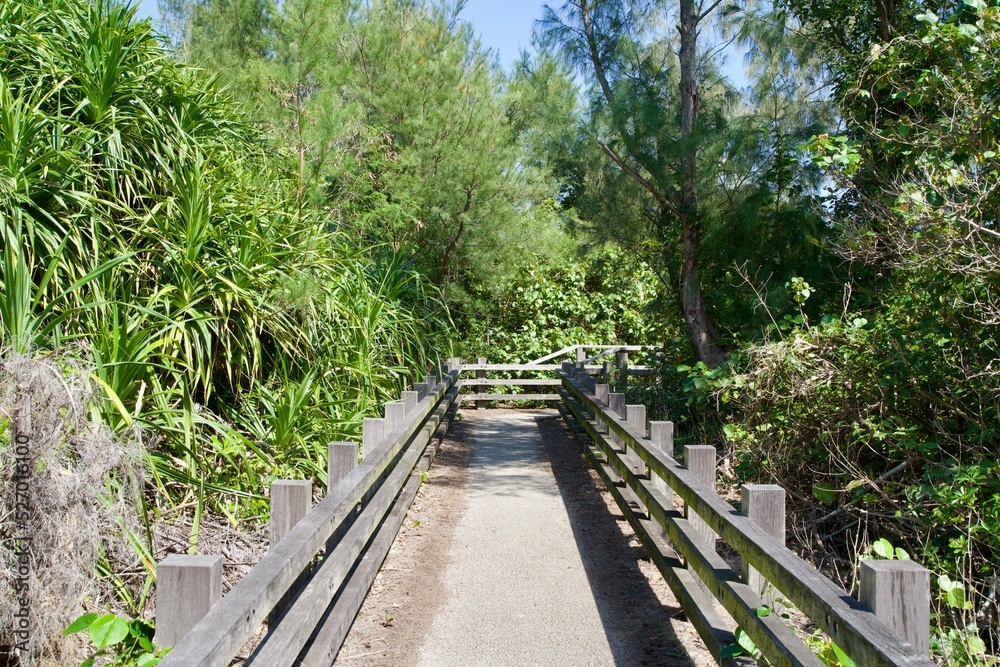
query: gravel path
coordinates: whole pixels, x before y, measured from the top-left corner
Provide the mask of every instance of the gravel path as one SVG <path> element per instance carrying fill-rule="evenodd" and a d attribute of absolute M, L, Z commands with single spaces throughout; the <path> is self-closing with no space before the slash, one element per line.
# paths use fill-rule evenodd
<path fill-rule="evenodd" d="M 466 418 L 454 426 L 335 664 L 404 667 L 493 667 L 606 666 L 697 667 L 714 664 L 690 625 L 679 618 L 675 601 L 607 493 L 602 491 L 555 411 L 490 410 L 465 412 Z"/>

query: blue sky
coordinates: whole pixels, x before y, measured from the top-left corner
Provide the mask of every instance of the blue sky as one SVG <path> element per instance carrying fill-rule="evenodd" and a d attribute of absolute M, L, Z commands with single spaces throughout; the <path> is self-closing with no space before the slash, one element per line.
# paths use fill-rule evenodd
<path fill-rule="evenodd" d="M 460 16 L 472 24 L 474 30 L 485 46 L 498 52 L 501 63 L 508 69 L 517 60 L 520 49 L 529 49 L 532 31 L 536 20 L 542 15 L 545 0 L 468 0 Z M 724 71 L 737 85 L 746 85 L 740 55 L 730 51 Z M 156 0 L 141 0 L 139 14 L 144 17 L 158 17 Z M 550 4 L 557 6 L 562 3 L 557 0 L 550 0 Z"/>
<path fill-rule="evenodd" d="M 469 21 L 485 46 L 499 52 L 500 61 L 508 69 L 515 61 L 521 48 L 529 48 L 534 21 L 541 16 L 544 1 L 534 0 L 468 0 L 461 14 L 462 18 Z M 158 17 L 156 0 L 141 0 L 139 12 L 142 17 Z"/>

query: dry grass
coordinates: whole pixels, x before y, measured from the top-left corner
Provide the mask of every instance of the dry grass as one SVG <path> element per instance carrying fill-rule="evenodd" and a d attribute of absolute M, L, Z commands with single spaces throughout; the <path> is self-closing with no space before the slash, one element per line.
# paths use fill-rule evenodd
<path fill-rule="evenodd" d="M 63 356 L 38 359 L 8 354 L 0 356 L 0 426 L 5 426 L 0 444 L 0 531 L 5 539 L 0 546 L 0 569 L 4 581 L 0 604 L 0 648 L 16 645 L 12 620 L 20 605 L 13 588 L 17 571 L 13 537 L 30 537 L 29 638 L 16 653 L 22 666 L 45 664 L 51 659 L 66 665 L 80 648 L 59 633 L 85 610 L 120 607 L 109 586 L 98 575 L 98 563 L 105 559 L 114 571 L 138 560 L 127 538 L 128 531 L 139 532 L 135 502 L 141 487 L 141 441 L 136 431 L 116 438 L 100 420 L 90 370 L 78 359 Z M 19 499 L 12 446 L 15 434 L 28 435 L 28 521 L 15 522 L 15 505 L 25 500 L 23 492 Z"/>

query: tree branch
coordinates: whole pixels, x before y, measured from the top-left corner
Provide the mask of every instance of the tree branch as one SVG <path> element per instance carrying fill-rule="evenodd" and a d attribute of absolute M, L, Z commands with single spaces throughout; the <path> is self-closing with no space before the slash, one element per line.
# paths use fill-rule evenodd
<path fill-rule="evenodd" d="M 717 7 L 721 4 L 722 0 L 715 0 L 709 8 L 704 11 L 698 16 L 697 21 L 700 23 L 704 19 Z"/>
<path fill-rule="evenodd" d="M 597 139 L 598 144 L 601 148 L 618 166 L 647 190 L 663 206 L 676 215 L 678 212 L 678 207 L 651 182 L 625 163 L 608 145 Z"/>

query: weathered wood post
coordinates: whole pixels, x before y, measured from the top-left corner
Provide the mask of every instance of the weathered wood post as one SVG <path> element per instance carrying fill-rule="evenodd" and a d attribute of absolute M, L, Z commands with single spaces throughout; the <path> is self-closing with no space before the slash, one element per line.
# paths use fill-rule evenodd
<path fill-rule="evenodd" d="M 414 383 L 413 390 L 416 394 L 418 403 L 428 396 L 428 388 L 426 383 Z"/>
<path fill-rule="evenodd" d="M 416 391 L 403 391 L 401 394 L 401 401 L 403 402 L 405 409 L 405 413 L 408 414 L 414 410 L 418 402 L 418 395 Z"/>
<path fill-rule="evenodd" d="M 428 392 L 432 394 L 435 390 L 437 385 L 437 375 L 432 373 L 426 375 L 426 382 L 428 386 Z"/>
<path fill-rule="evenodd" d="M 685 466 L 695 477 L 706 485 L 714 492 L 716 488 L 716 450 L 714 446 L 708 445 L 684 446 L 684 458 Z M 694 532 L 700 549 L 709 552 L 715 552 L 716 535 L 710 526 L 695 512 L 685 502 L 685 516 Z M 711 595 L 707 585 L 688 564 L 693 578 L 702 590 Z"/>
<path fill-rule="evenodd" d="M 673 458 L 673 438 L 674 424 L 669 421 L 651 421 L 649 427 L 652 446 L 666 456 Z M 666 480 L 657 475 L 652 475 L 653 486 L 664 496 L 664 509 L 668 511 L 674 508 L 673 492 Z"/>
<path fill-rule="evenodd" d="M 638 404 L 625 405 L 626 416 L 626 420 L 631 430 L 638 431 L 644 439 L 646 435 L 646 406 Z M 633 473 L 640 476 L 644 475 L 646 471 L 644 462 L 643 462 L 636 449 L 628 446 L 627 460 Z"/>
<path fill-rule="evenodd" d="M 276 545 L 309 511 L 312 498 L 312 483 L 307 480 L 275 480 L 270 487 L 270 547 Z"/>
<path fill-rule="evenodd" d="M 884 624 L 924 654 L 929 654 L 930 601 L 930 571 L 911 560 L 862 560 L 861 565 L 861 602 L 867 605 Z"/>
<path fill-rule="evenodd" d="M 312 495 L 312 483 L 307 480 L 275 480 L 270 486 L 270 547 L 278 544 L 295 525 L 305 517 L 311 507 Z M 300 589 L 304 580 L 300 578 L 268 615 L 268 625 L 273 626 L 284 612 Z"/>
<path fill-rule="evenodd" d="M 749 484 L 741 486 L 741 510 L 744 515 L 783 545 L 785 544 L 785 490 L 780 485 L 766 484 Z M 768 583 L 759 572 L 743 559 L 742 570 L 744 581 L 776 612 L 781 612 L 776 599 L 780 597 L 773 588 L 767 592 Z"/>
<path fill-rule="evenodd" d="M 327 476 L 328 476 L 326 493 L 329 494 L 343 478 L 347 476 L 356 466 L 358 462 L 357 449 L 357 444 L 352 442 L 331 442 L 328 446 Z"/>
<path fill-rule="evenodd" d="M 625 399 L 625 395 L 620 393 L 609 393 L 608 398 L 608 410 L 619 419 L 624 419 L 626 414 Z M 619 436 L 609 426 L 608 431 L 609 439 L 616 448 L 623 448 L 624 444 Z"/>
<path fill-rule="evenodd" d="M 476 385 L 476 393 L 484 394 L 488 392 L 488 385 Z M 477 379 L 487 379 L 487 370 L 481 369 L 477 371 Z M 475 409 L 479 410 L 486 407 L 487 401 L 475 401 Z M 480 366 L 484 365 L 488 362 L 485 357 L 478 357 L 477 362 Z"/>
<path fill-rule="evenodd" d="M 383 441 L 386 435 L 386 420 L 383 418 L 365 418 L 363 422 L 362 441 L 362 458 L 368 458 L 375 449 L 379 443 Z"/>
<path fill-rule="evenodd" d="M 175 646 L 210 610 L 222 596 L 222 568 L 223 560 L 221 556 L 171 554 L 157 565 L 156 598 L 156 619 L 155 644 L 161 648 Z"/>
<path fill-rule="evenodd" d="M 585 346 L 581 345 L 576 347 L 576 360 L 578 365 L 582 363 L 586 360 L 586 350 Z"/>
<path fill-rule="evenodd" d="M 605 360 L 602 365 L 601 378 L 601 382 L 605 384 L 609 383 L 610 373 L 610 368 L 611 366 L 610 361 Z"/>
<path fill-rule="evenodd" d="M 403 401 L 387 402 L 384 407 L 384 411 L 386 422 L 386 431 L 390 432 L 404 421 L 407 410 Z"/>
<path fill-rule="evenodd" d="M 707 486 L 714 492 L 716 488 L 716 450 L 714 446 L 708 445 L 690 445 L 684 447 L 685 466 L 693 475 Z M 716 536 L 713 530 L 704 520 L 688 507 L 685 507 L 685 516 L 701 541 L 700 546 L 709 551 L 714 551 Z"/>
<path fill-rule="evenodd" d="M 603 407 L 607 407 L 610 390 L 609 384 L 600 383 L 595 385 L 594 393 L 596 402 Z"/>
<path fill-rule="evenodd" d="M 358 451 L 357 444 L 352 442 L 331 442 L 328 446 L 327 479 L 326 495 L 329 495 L 332 491 L 358 464 Z M 326 545 L 326 553 L 330 554 L 336 546 L 350 525 L 345 521 L 342 526 L 331 535 Z"/>
<path fill-rule="evenodd" d="M 629 352 L 626 350 L 619 350 L 616 354 L 616 362 L 618 374 L 616 389 L 620 392 L 624 391 L 627 387 L 628 383 L 628 370 Z"/>

